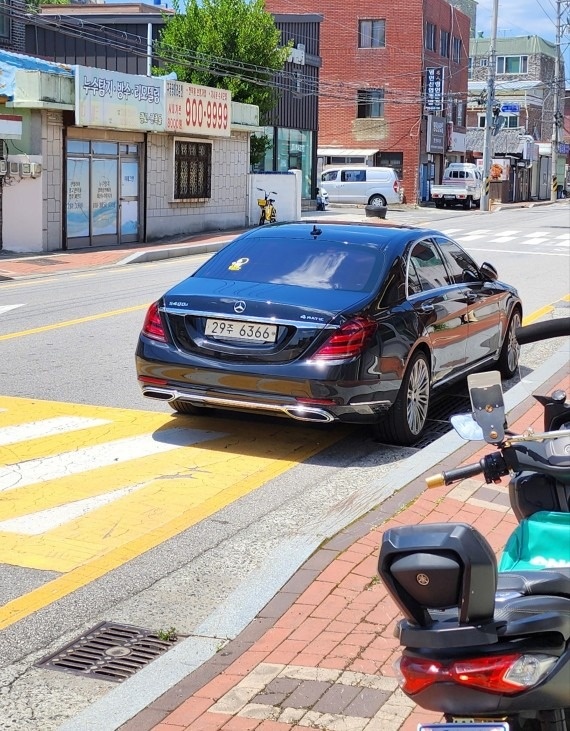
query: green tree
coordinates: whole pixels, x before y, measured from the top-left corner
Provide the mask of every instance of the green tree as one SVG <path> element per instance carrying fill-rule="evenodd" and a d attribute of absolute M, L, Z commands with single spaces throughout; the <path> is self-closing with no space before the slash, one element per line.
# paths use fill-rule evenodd
<path fill-rule="evenodd" d="M 70 0 L 27 0 L 26 4 L 28 12 L 39 12 L 40 5 L 68 5 Z"/>
<path fill-rule="evenodd" d="M 289 54 L 289 47 L 280 47 L 280 31 L 276 28 L 273 16 L 265 10 L 265 0 L 188 0 L 184 14 L 179 12 L 179 6 L 175 15 L 165 15 L 165 26 L 161 32 L 157 46 L 157 53 L 164 61 L 160 68 L 154 71 L 159 74 L 175 72 L 179 80 L 212 87 L 230 89 L 234 101 L 257 105 L 260 110 L 260 117 L 263 123 L 274 108 L 278 97 L 272 82 L 275 74 L 282 69 Z"/>

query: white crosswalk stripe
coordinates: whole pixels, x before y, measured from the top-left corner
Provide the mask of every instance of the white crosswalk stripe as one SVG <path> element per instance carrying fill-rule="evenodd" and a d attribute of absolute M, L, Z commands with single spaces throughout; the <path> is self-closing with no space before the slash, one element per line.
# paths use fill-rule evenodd
<path fill-rule="evenodd" d="M 505 253 L 518 253 L 512 249 L 518 248 L 529 253 L 559 255 L 570 254 L 570 232 L 560 234 L 543 231 L 524 232 L 519 230 L 511 230 L 496 232 L 489 229 L 472 230 L 468 229 L 447 228 L 442 230 L 443 233 L 450 236 L 465 246 L 469 246 L 471 243 L 475 244 L 474 250 L 481 250 L 480 245 L 484 242 L 492 246 L 507 247 L 499 249 Z"/>
<path fill-rule="evenodd" d="M 82 417 L 56 417 L 14 426 L 0 428 L 0 446 L 3 446 L 33 439 L 46 437 L 56 434 L 61 434 L 111 423 L 107 420 L 101 419 L 93 419 Z"/>
<path fill-rule="evenodd" d="M 32 460 L 14 465 L 8 465 L 0 470 L 0 492 L 61 478 L 95 468 L 111 465 L 169 451 L 186 445 L 198 443 L 216 438 L 223 434 L 210 431 L 181 428 L 174 428 L 163 432 L 160 441 L 150 434 L 121 439 L 52 456 Z"/>

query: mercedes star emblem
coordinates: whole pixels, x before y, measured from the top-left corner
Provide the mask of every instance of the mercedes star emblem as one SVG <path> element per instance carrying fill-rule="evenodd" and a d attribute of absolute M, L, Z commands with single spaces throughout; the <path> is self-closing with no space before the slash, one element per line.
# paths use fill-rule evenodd
<path fill-rule="evenodd" d="M 234 304 L 234 309 L 235 313 L 240 314 L 241 314 L 245 311 L 246 307 L 246 303 L 243 301 L 236 301 Z"/>

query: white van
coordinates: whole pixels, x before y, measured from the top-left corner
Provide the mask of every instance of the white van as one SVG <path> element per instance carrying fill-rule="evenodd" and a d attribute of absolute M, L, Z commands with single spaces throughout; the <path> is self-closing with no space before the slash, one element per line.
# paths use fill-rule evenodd
<path fill-rule="evenodd" d="M 393 168 L 383 167 L 349 166 L 327 168 L 321 175 L 322 186 L 326 191 L 330 203 L 340 203 L 376 206 L 383 206 L 402 202 L 403 194 L 397 173 Z"/>

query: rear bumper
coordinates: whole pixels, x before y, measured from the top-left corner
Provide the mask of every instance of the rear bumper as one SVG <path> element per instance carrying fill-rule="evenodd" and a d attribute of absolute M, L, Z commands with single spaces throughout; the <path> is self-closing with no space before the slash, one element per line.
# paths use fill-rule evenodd
<path fill-rule="evenodd" d="M 295 378 L 283 374 L 279 377 L 269 374 L 256 373 L 251 370 L 233 371 L 187 367 L 150 360 L 141 356 L 140 351 L 136 358 L 136 367 L 140 386 L 145 397 L 170 402 L 182 400 L 197 406 L 263 413 L 285 416 L 296 420 L 326 423 L 337 421 L 352 423 L 374 423 L 391 407 L 400 384 L 394 381 L 383 384 L 380 379 L 364 382 L 347 378 L 353 373 L 342 375 L 337 366 L 331 366 L 331 372 L 316 374 L 305 373 L 305 378 Z"/>

